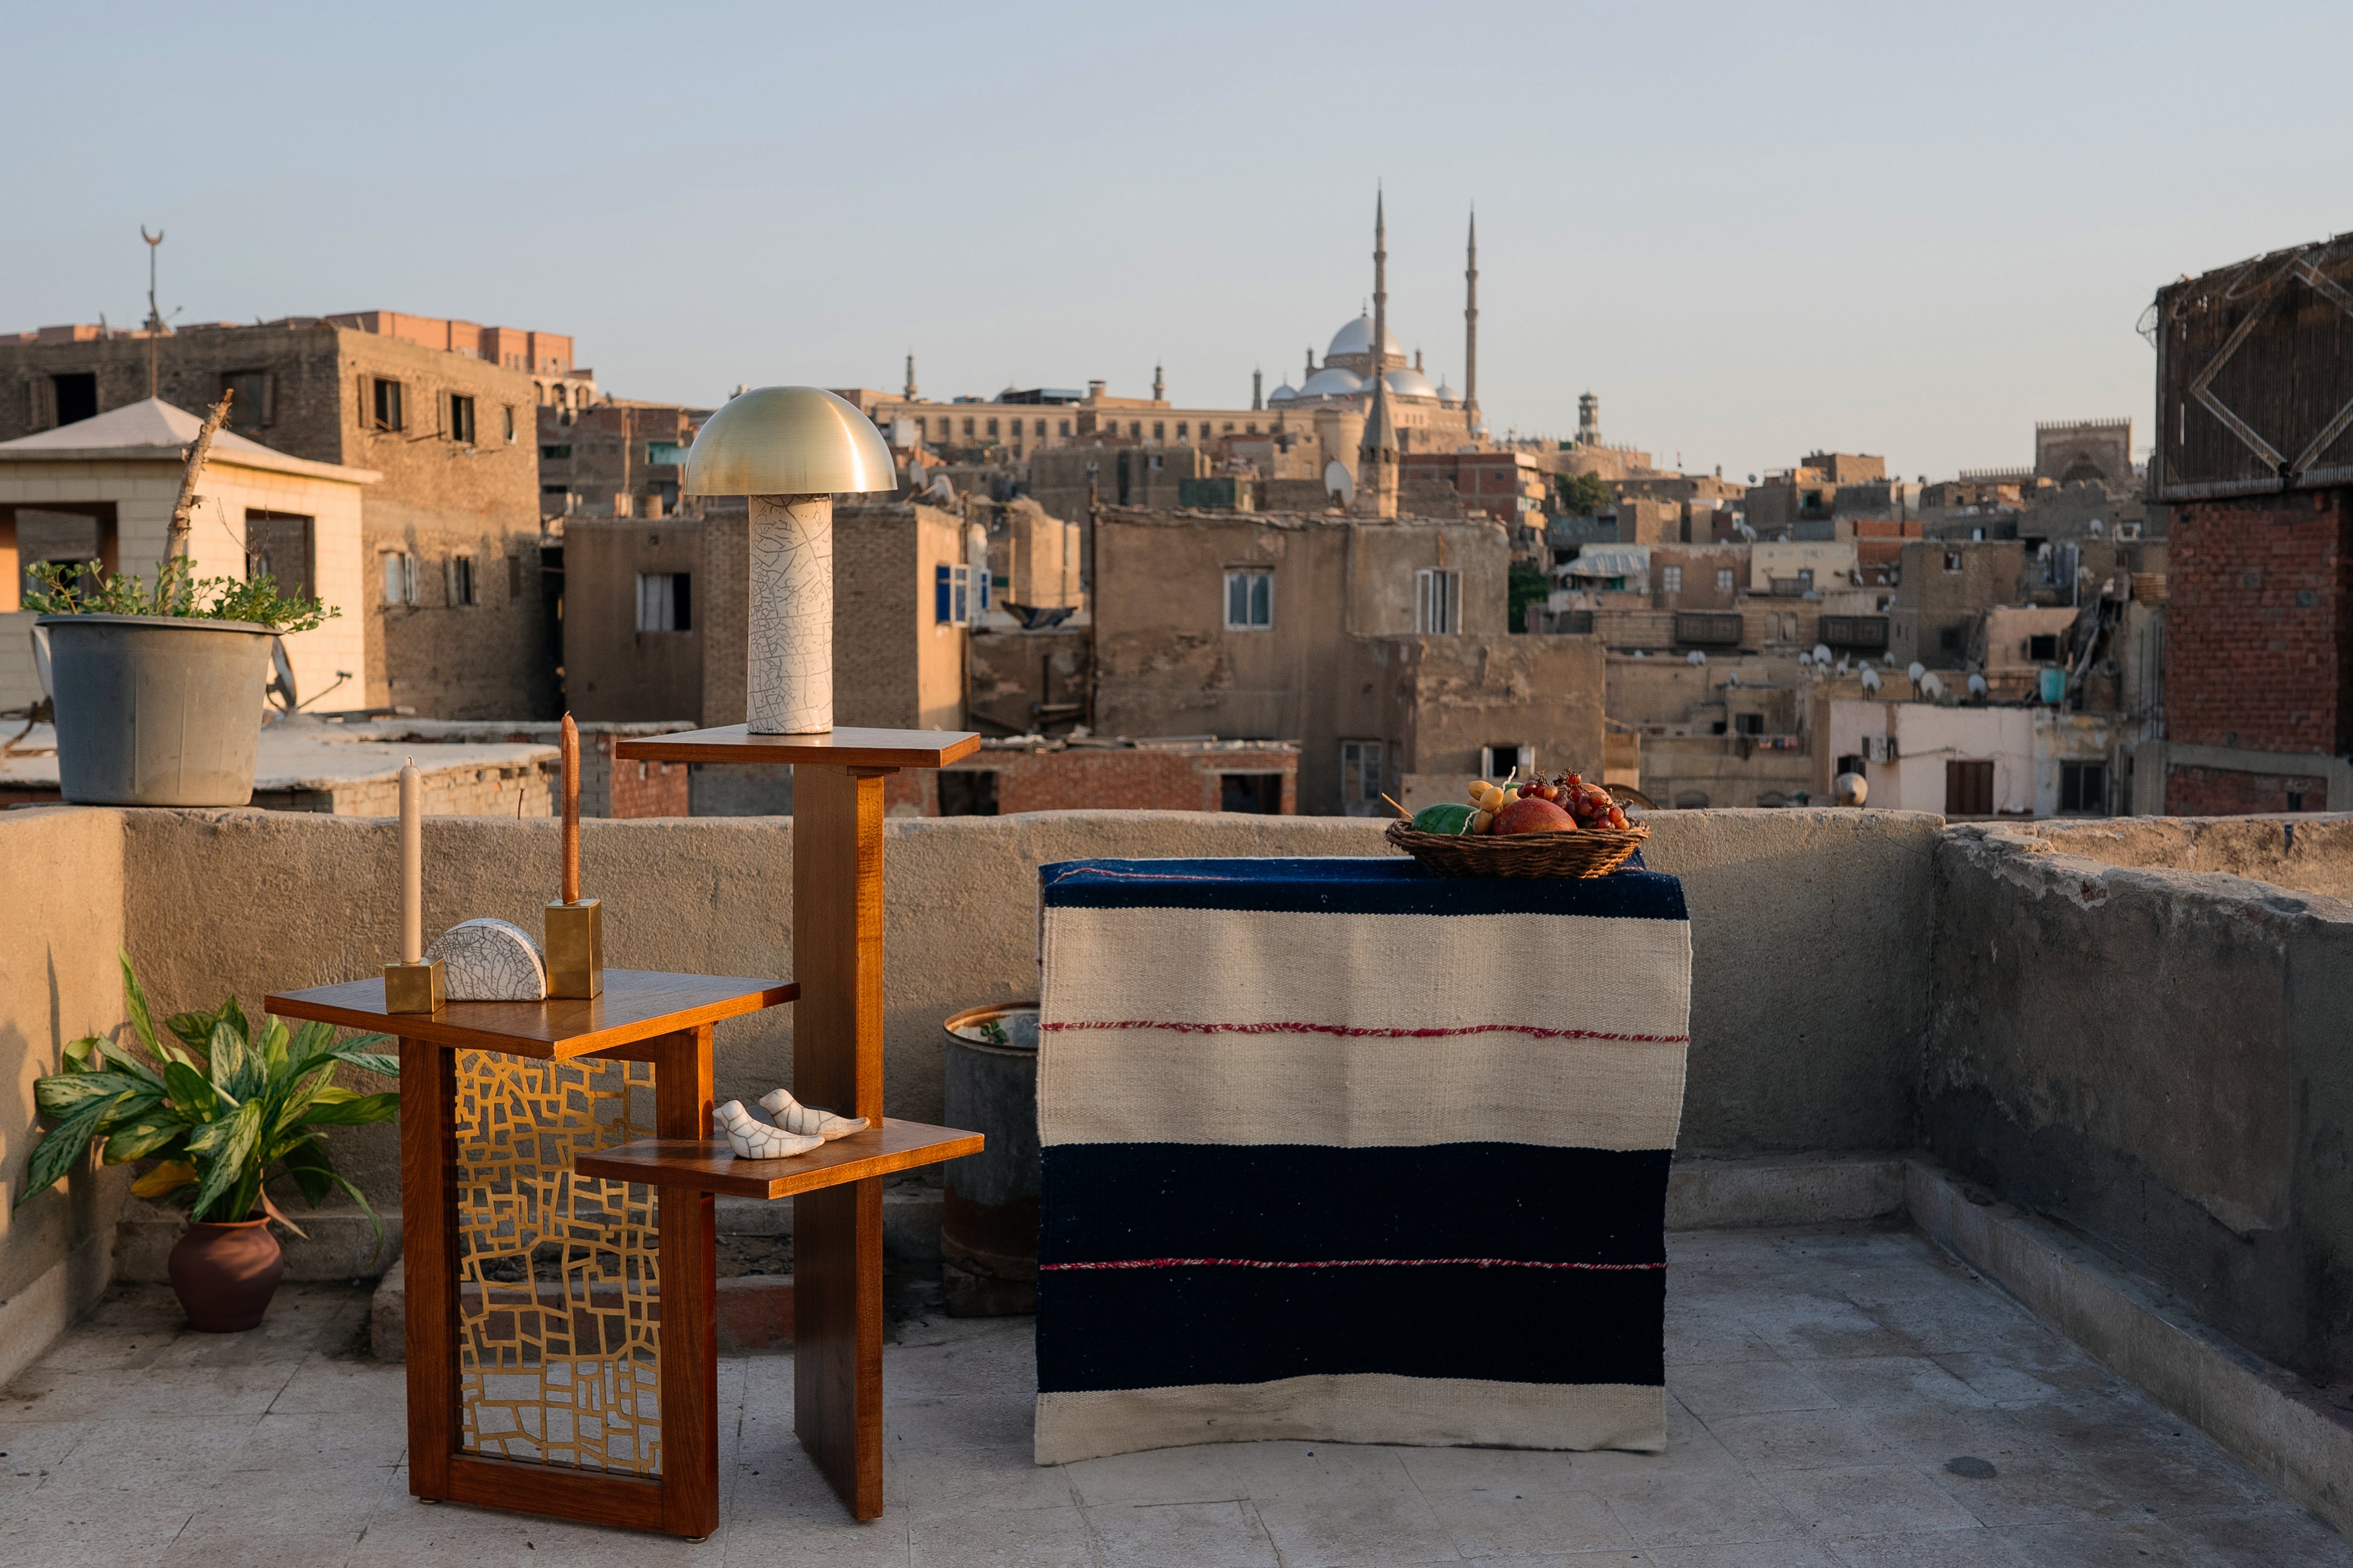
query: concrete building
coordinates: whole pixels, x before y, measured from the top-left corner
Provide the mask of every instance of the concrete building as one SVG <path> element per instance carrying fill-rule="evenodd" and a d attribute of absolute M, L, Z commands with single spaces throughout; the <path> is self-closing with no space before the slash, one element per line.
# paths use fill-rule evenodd
<path fill-rule="evenodd" d="M 0 708 L 24 708 L 41 696 L 27 633 L 35 616 L 19 608 L 22 572 L 37 563 L 100 562 L 106 569 L 150 578 L 164 558 L 186 450 L 203 422 L 186 411 L 152 398 L 0 445 Z M 364 489 L 380 477 L 375 471 L 293 458 L 226 429 L 215 437 L 193 514 L 187 549 L 195 577 L 245 579 L 267 573 L 287 589 L 311 595 L 338 614 L 317 628 L 283 638 L 299 700 L 322 710 L 361 708 L 372 683 L 366 628 L 368 578 L 363 543 Z"/>
<path fill-rule="evenodd" d="M 288 457 L 378 475 L 361 495 L 363 613 L 353 615 L 364 642 L 365 691 L 353 693 L 353 706 L 411 708 L 421 715 L 454 718 L 554 716 L 556 697 L 549 612 L 541 578 L 535 416 L 542 392 L 533 370 L 506 363 L 507 331 L 440 322 L 442 347 L 416 341 L 427 320 L 374 311 L 341 321 L 404 327 L 406 338 L 317 317 L 262 325 L 193 327 L 159 338 L 65 327 L 0 340 L 0 441 L 33 434 L 156 396 L 180 410 L 204 409 L 230 389 L 236 430 Z"/>
<path fill-rule="evenodd" d="M 1867 780 L 1872 807 L 1934 812 L 1949 817 L 2108 816 L 2117 812 L 2126 797 L 2113 763 L 2118 721 L 2114 714 L 2073 713 L 2044 705 L 1975 705 L 1929 701 L 1880 701 L 1842 699 L 1829 703 L 1828 754 L 1836 772 L 1857 771 Z"/>
<path fill-rule="evenodd" d="M 2024 551 L 2015 540 L 1998 542 L 1930 540 L 1906 541 L 1902 547 L 1894 606 L 1889 615 L 1889 650 L 1899 666 L 1917 661 L 1936 669 L 1960 669 L 1977 655 L 1972 643 L 1983 613 L 1990 607 L 2025 602 Z"/>
<path fill-rule="evenodd" d="M 679 512 L 681 466 L 697 429 L 711 411 L 671 405 L 608 398 L 580 407 L 542 404 L 537 412 L 539 512 L 545 519 L 571 516 L 663 518 Z"/>
<path fill-rule="evenodd" d="M 1886 479 L 1884 458 L 1873 455 L 1814 452 L 1789 469 L 1766 473 L 1761 482 L 1749 488 L 1742 500 L 1747 521 L 1760 538 L 1772 538 L 1802 523 L 1831 521 L 1842 486 L 1883 483 Z"/>

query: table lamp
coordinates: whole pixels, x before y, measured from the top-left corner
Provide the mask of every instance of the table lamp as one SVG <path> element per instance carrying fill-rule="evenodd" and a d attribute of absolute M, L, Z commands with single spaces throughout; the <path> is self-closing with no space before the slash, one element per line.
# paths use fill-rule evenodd
<path fill-rule="evenodd" d="M 750 734 L 818 734 L 833 729 L 831 648 L 833 633 L 832 495 L 895 489 L 898 477 L 888 445 L 873 423 L 852 404 L 821 388 L 774 385 L 740 394 L 703 422 L 685 458 L 682 495 L 745 495 L 749 511 L 746 721 Z"/>

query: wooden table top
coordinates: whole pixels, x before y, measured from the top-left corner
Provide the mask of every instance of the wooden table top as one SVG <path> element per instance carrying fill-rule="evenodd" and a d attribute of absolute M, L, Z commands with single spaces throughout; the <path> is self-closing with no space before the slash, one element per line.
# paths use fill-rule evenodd
<path fill-rule="evenodd" d="M 938 768 L 970 754 L 979 749 L 980 738 L 976 732 L 841 727 L 828 731 L 797 735 L 751 734 L 744 723 L 723 727 L 617 741 L 615 756 L 621 760 L 758 763 L 800 763 L 889 768 Z"/>
<path fill-rule="evenodd" d="M 454 1048 L 485 1049 L 536 1058 L 566 1059 L 788 1003 L 800 994 L 797 984 L 774 980 L 607 969 L 602 994 L 593 999 L 551 999 L 542 1002 L 450 1002 L 434 1015 L 387 1013 L 381 976 L 267 996 L 264 1005 L 270 1014 L 383 1032 Z"/>
<path fill-rule="evenodd" d="M 780 1198 L 976 1153 L 985 1146 L 983 1134 L 886 1118 L 881 1125 L 828 1142 L 801 1156 L 760 1161 L 734 1157 L 725 1140 L 647 1140 L 575 1154 L 574 1167 L 579 1175 L 767 1199 Z"/>

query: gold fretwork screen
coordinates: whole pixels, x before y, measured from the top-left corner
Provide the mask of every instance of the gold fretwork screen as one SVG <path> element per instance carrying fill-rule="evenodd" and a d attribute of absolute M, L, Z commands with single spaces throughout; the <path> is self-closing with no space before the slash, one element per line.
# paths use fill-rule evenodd
<path fill-rule="evenodd" d="M 652 1134 L 654 1065 L 592 1059 L 554 1062 L 460 1050 L 456 1064 L 455 1135 L 459 1173 L 459 1349 L 464 1451 L 651 1478 L 661 1471 L 658 1351 L 658 1240 L 653 1187 L 575 1177 L 572 1162 L 578 1152 Z"/>

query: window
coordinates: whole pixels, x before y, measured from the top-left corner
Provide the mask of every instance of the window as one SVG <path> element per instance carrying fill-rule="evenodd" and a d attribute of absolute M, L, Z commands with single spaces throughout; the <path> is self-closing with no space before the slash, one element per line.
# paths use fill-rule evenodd
<path fill-rule="evenodd" d="M 2107 814 L 2105 762 L 2062 762 L 2061 768 L 2061 790 L 2059 808 L 2063 813 Z"/>
<path fill-rule="evenodd" d="M 1183 420 L 1176 423 L 1176 435 L 1180 440 L 1188 436 L 1188 424 Z"/>
<path fill-rule="evenodd" d="M 388 552 L 381 555 L 383 600 L 385 605 L 414 605 L 416 601 L 416 578 L 414 558 L 403 552 Z"/>
<path fill-rule="evenodd" d="M 939 807 L 941 816 L 993 816 L 999 814 L 997 771 L 987 769 L 945 769 L 938 773 Z"/>
<path fill-rule="evenodd" d="M 96 373 L 60 373 L 50 377 L 55 405 L 56 423 L 62 426 L 94 417 L 98 412 Z"/>
<path fill-rule="evenodd" d="M 270 377 L 263 371 L 225 372 L 220 378 L 221 391 L 230 396 L 230 405 L 226 423 L 234 430 L 243 431 L 261 428 L 271 422 Z"/>
<path fill-rule="evenodd" d="M 379 431 L 398 431 L 404 428 L 402 386 L 398 381 L 374 377 L 371 382 L 371 398 L 370 405 L 372 427 Z"/>
<path fill-rule="evenodd" d="M 991 437 L 996 437 L 999 432 L 999 421 L 994 417 L 986 421 L 986 434 Z"/>
<path fill-rule="evenodd" d="M 1834 769 L 1834 777 L 1838 774 L 1852 773 L 1859 777 L 1865 776 L 1866 760 L 1862 754 L 1846 754 L 1839 757 Z"/>
<path fill-rule="evenodd" d="M 1071 420 L 1064 418 L 1058 422 L 1059 435 L 1064 437 L 1070 437 L 1071 433 Z"/>
<path fill-rule="evenodd" d="M 674 466 L 683 462 L 686 447 L 676 442 L 649 442 L 647 448 L 647 461 L 649 466 Z"/>
<path fill-rule="evenodd" d="M 1385 782 L 1383 742 L 1361 740 L 1341 742 L 1341 789 L 1343 812 L 1347 815 L 1367 815 L 1378 802 Z"/>
<path fill-rule="evenodd" d="M 1271 595 L 1273 573 L 1265 571 L 1237 570 L 1225 573 L 1227 629 L 1270 629 L 1271 625 Z"/>
<path fill-rule="evenodd" d="M 508 589 L 510 602 L 520 600 L 522 595 L 522 562 L 520 554 L 511 554 L 507 556 L 508 578 Z"/>
<path fill-rule="evenodd" d="M 474 445 L 476 437 L 475 398 L 452 393 L 448 397 L 448 439 L 462 445 Z"/>
<path fill-rule="evenodd" d="M 1662 588 L 1664 593 L 1672 595 L 1680 594 L 1683 588 L 1683 568 L 1675 563 L 1663 566 L 1662 573 Z"/>
<path fill-rule="evenodd" d="M 975 421 L 971 416 L 965 416 L 963 421 L 963 433 L 967 437 L 971 437 L 975 433 Z"/>
<path fill-rule="evenodd" d="M 1944 571 L 1957 574 L 1962 570 L 1962 553 L 1955 551 L 1946 551 L 1944 554 Z"/>
<path fill-rule="evenodd" d="M 1129 431 L 1131 438 L 1140 440 L 1142 437 L 1142 421 L 1131 421 Z"/>
<path fill-rule="evenodd" d="M 681 632 L 691 630 L 691 574 L 638 574 L 637 578 L 637 630 L 641 633 Z"/>
<path fill-rule="evenodd" d="M 1734 569 L 1728 568 L 1718 568 L 1715 576 L 1716 590 L 1720 593 L 1728 594 L 1734 592 L 1736 585 L 1736 576 Z"/>
<path fill-rule="evenodd" d="M 1417 573 L 1416 608 L 1416 632 L 1435 635 L 1449 635 L 1461 631 L 1461 572 L 1443 569 L 1422 569 Z"/>
<path fill-rule="evenodd" d="M 540 448 L 541 460 L 561 460 L 569 459 L 572 455 L 572 447 L 567 444 L 543 444 Z"/>
<path fill-rule="evenodd" d="M 1154 421 L 1153 426 L 1153 439 L 1156 442 L 1164 439 L 1166 433 L 1166 426 L 1164 421 Z"/>
<path fill-rule="evenodd" d="M 971 617 L 971 596 L 974 574 L 970 566 L 942 563 L 935 565 L 934 592 L 934 618 L 937 625 L 969 625 Z"/>
<path fill-rule="evenodd" d="M 1034 435 L 1039 437 L 1044 437 L 1047 434 L 1046 421 L 1041 417 L 1034 421 Z"/>
<path fill-rule="evenodd" d="M 1282 776 L 1278 773 L 1225 773 L 1220 775 L 1220 812 L 1266 815 L 1281 815 Z"/>
<path fill-rule="evenodd" d="M 1254 422 L 1249 422 L 1246 427 L 1246 432 L 1250 434 L 1258 434 L 1258 425 Z M 1230 430 L 1230 424 L 1226 427 Z"/>
<path fill-rule="evenodd" d="M 1814 587 L 1815 576 L 1812 568 L 1800 568 L 1797 574 L 1797 577 L 1800 592 L 1810 591 Z"/>
<path fill-rule="evenodd" d="M 517 437 L 515 413 L 513 405 L 503 405 L 502 410 L 502 428 L 503 439 L 510 444 L 514 443 Z"/>
<path fill-rule="evenodd" d="M 447 566 L 447 588 L 448 603 L 452 606 L 470 606 L 477 604 L 473 557 L 459 553 L 450 557 Z"/>
<path fill-rule="evenodd" d="M 1990 760 L 1947 760 L 1947 766 L 1945 814 L 1949 816 L 1985 816 L 1993 815 L 1994 763 Z"/>
<path fill-rule="evenodd" d="M 1515 771 L 1524 778 L 1531 773 L 1535 766 L 1534 748 L 1513 742 L 1493 743 L 1481 750 L 1481 770 L 1482 777 L 1499 781 Z"/>
<path fill-rule="evenodd" d="M 1751 712 L 1736 715 L 1735 732 L 1741 735 L 1758 736 L 1764 734 L 1764 716 L 1760 713 Z"/>
<path fill-rule="evenodd" d="M 313 594 L 313 519 L 310 516 L 248 508 L 245 513 L 247 574 L 249 580 L 267 575 L 286 594 Z"/>
<path fill-rule="evenodd" d="M 2027 641 L 2027 657 L 2031 662 L 2052 662 L 2058 658 L 2058 637 L 2054 634 L 2030 636 Z"/>

